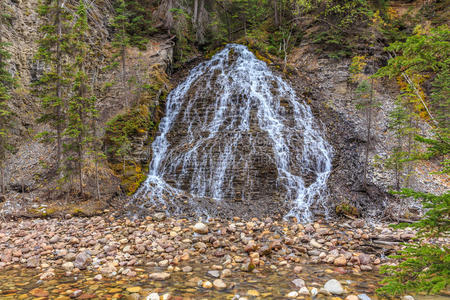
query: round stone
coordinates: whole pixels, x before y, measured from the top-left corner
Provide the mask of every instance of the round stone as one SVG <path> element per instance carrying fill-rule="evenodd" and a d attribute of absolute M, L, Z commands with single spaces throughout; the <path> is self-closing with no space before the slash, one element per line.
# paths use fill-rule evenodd
<path fill-rule="evenodd" d="M 199 222 L 194 225 L 193 230 L 195 233 L 202 234 L 207 234 L 209 231 L 208 226 L 203 223 Z"/>
<path fill-rule="evenodd" d="M 344 293 L 344 290 L 340 282 L 335 279 L 330 279 L 332 280 L 327 281 L 324 286 L 324 289 L 330 293 L 336 295 L 340 295 Z"/>
<path fill-rule="evenodd" d="M 226 285 L 224 281 L 220 279 L 217 279 L 213 281 L 213 284 L 216 289 L 221 290 L 225 289 L 226 287 Z"/>

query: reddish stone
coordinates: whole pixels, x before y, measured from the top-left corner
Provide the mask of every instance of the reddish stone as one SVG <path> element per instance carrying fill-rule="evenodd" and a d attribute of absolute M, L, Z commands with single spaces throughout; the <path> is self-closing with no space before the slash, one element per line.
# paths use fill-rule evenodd
<path fill-rule="evenodd" d="M 49 292 L 40 288 L 36 288 L 32 290 L 31 289 L 30 293 L 32 296 L 37 297 L 48 297 L 49 293 Z"/>

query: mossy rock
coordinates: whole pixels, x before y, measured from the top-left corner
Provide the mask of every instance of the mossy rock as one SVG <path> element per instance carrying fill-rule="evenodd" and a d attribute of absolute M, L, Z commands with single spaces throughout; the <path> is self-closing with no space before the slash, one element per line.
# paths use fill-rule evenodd
<path fill-rule="evenodd" d="M 357 208 L 353 206 L 347 202 L 343 202 L 336 206 L 335 211 L 337 215 L 343 215 L 348 216 L 359 217 L 360 214 Z"/>
<path fill-rule="evenodd" d="M 121 183 L 122 187 L 126 192 L 129 196 L 130 195 L 134 194 L 142 183 L 146 180 L 148 171 L 148 167 L 143 167 L 137 164 L 132 164 L 134 165 L 126 166 L 125 168 L 125 172 L 123 177 L 122 178 Z"/>
<path fill-rule="evenodd" d="M 100 210 L 95 209 L 91 209 L 87 207 L 75 207 L 73 208 L 72 208 L 71 212 L 70 212 L 72 216 L 79 217 L 89 217 L 102 214 L 103 212 Z"/>
<path fill-rule="evenodd" d="M 41 206 L 37 208 L 30 208 L 29 207 L 28 212 L 32 217 L 45 218 L 50 217 L 54 215 L 55 215 L 56 211 L 54 208 L 49 208 L 45 206 Z"/>

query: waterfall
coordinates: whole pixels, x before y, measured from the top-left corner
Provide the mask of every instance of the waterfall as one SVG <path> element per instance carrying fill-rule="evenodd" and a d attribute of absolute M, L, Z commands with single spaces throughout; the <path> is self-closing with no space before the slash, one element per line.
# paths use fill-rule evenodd
<path fill-rule="evenodd" d="M 332 148 L 322 136 L 309 107 L 280 76 L 273 73 L 263 61 L 259 60 L 243 45 L 229 44 L 209 60 L 192 69 L 185 81 L 178 85 L 168 96 L 166 104 L 166 114 L 159 124 L 159 134 L 152 144 L 152 160 L 150 164 L 148 177 L 131 200 L 147 206 L 170 208 L 175 213 L 183 213 L 183 207 L 188 207 L 198 214 L 215 215 L 215 207 L 230 207 L 234 205 L 258 209 L 276 202 L 285 207 L 286 216 L 292 216 L 303 222 L 312 219 L 311 207 L 323 204 L 325 200 L 326 184 L 331 170 L 332 158 Z M 201 204 L 203 200 L 213 204 L 209 207 Z"/>

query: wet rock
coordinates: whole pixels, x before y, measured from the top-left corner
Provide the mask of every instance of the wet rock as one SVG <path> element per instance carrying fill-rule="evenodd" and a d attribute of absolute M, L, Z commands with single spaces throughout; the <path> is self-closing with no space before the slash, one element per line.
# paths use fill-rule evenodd
<path fill-rule="evenodd" d="M 297 274 L 302 272 L 303 268 L 301 266 L 298 266 L 294 267 L 294 271 L 293 269 L 294 273 L 296 273 Z"/>
<path fill-rule="evenodd" d="M 220 279 L 217 279 L 213 281 L 213 283 L 214 287 L 218 290 L 222 290 L 226 288 L 227 287 L 224 281 Z"/>
<path fill-rule="evenodd" d="M 202 234 L 207 234 L 209 231 L 208 226 L 203 223 L 199 222 L 194 225 L 193 230 L 195 233 Z"/>
<path fill-rule="evenodd" d="M 68 272 L 72 272 L 72 271 L 74 268 L 74 263 L 70 262 L 66 262 L 62 264 L 62 268 L 66 271 Z"/>
<path fill-rule="evenodd" d="M 212 288 L 213 285 L 212 284 L 210 281 L 203 281 L 202 283 L 202 287 L 206 289 Z"/>
<path fill-rule="evenodd" d="M 316 248 L 322 248 L 322 245 L 319 243 L 314 239 L 313 238 L 310 242 L 310 245 Z"/>
<path fill-rule="evenodd" d="M 370 263 L 370 259 L 371 260 L 369 255 L 362 253 L 358 256 L 360 264 L 363 265 L 368 265 Z"/>
<path fill-rule="evenodd" d="M 374 269 L 369 265 L 361 265 L 360 268 L 362 271 L 371 271 Z"/>
<path fill-rule="evenodd" d="M 248 296 L 259 297 L 260 295 L 260 293 L 256 290 L 251 289 L 253 290 L 248 290 L 247 293 Z M 242 299 L 241 297 L 240 299 Z"/>
<path fill-rule="evenodd" d="M 182 269 L 182 271 L 186 273 L 191 272 L 192 272 L 193 268 L 190 266 L 184 266 Z"/>
<path fill-rule="evenodd" d="M 346 297 L 345 300 L 359 300 L 358 296 L 354 295 L 350 295 Z"/>
<path fill-rule="evenodd" d="M 128 287 L 126 290 L 131 293 L 138 293 L 142 291 L 142 288 L 138 286 L 134 286 L 136 287 Z"/>
<path fill-rule="evenodd" d="M 363 219 L 356 219 L 358 220 L 354 220 L 351 225 L 353 227 L 357 228 L 361 228 L 365 226 L 365 220 Z"/>
<path fill-rule="evenodd" d="M 297 293 L 299 292 L 293 291 L 289 293 L 285 296 L 288 298 L 297 298 L 299 294 Z"/>
<path fill-rule="evenodd" d="M 136 293 L 131 293 L 133 294 L 128 295 L 126 299 L 129 300 L 141 300 L 141 298 L 140 294 Z"/>
<path fill-rule="evenodd" d="M 322 295 L 329 296 L 332 294 L 327 290 L 324 288 L 320 288 L 318 293 Z"/>
<path fill-rule="evenodd" d="M 229 269 L 224 269 L 222 272 L 221 277 L 224 278 L 230 277 L 232 274 L 231 270 Z"/>
<path fill-rule="evenodd" d="M 169 274 L 171 273 L 162 272 L 158 272 L 160 273 L 153 273 L 149 275 L 149 278 L 153 280 L 156 280 L 161 281 L 169 279 L 171 275 Z"/>
<path fill-rule="evenodd" d="M 53 269 L 50 269 L 40 275 L 40 280 L 44 280 L 43 281 L 51 279 L 55 277 L 55 274 Z"/>
<path fill-rule="evenodd" d="M 248 272 L 254 271 L 255 267 L 254 263 L 250 261 L 251 262 L 247 262 L 241 265 L 241 271 Z"/>
<path fill-rule="evenodd" d="M 247 252 L 252 252 L 256 250 L 257 248 L 257 243 L 256 245 L 255 241 L 251 240 L 244 248 L 244 251 Z"/>
<path fill-rule="evenodd" d="M 215 270 L 211 270 L 207 272 L 208 274 L 209 275 L 215 278 L 219 278 L 220 276 L 220 275 L 219 271 Z"/>
<path fill-rule="evenodd" d="M 269 246 L 270 249 L 273 250 L 277 251 L 281 249 L 282 247 L 281 242 L 278 240 L 274 240 L 276 241 L 272 241 Z"/>
<path fill-rule="evenodd" d="M 345 256 L 341 256 L 337 257 L 334 261 L 333 264 L 337 266 L 346 266 L 347 264 L 347 258 L 346 260 Z"/>
<path fill-rule="evenodd" d="M 149 300 L 160 300 L 160 297 L 158 293 L 152 293 L 148 295 L 146 299 Z"/>
<path fill-rule="evenodd" d="M 178 300 L 175 298 L 172 299 L 172 297 L 170 293 L 167 293 L 162 296 L 162 300 Z"/>
<path fill-rule="evenodd" d="M 75 259 L 74 266 L 79 269 L 82 270 L 86 269 L 90 264 L 92 261 L 92 259 L 90 253 L 87 251 L 85 251 L 78 254 Z"/>
<path fill-rule="evenodd" d="M 101 281 L 103 278 L 104 277 L 100 274 L 96 274 L 98 275 L 94 276 L 94 280 L 97 281 Z"/>
<path fill-rule="evenodd" d="M 301 287 L 299 291 L 299 294 L 302 295 L 309 295 L 310 293 L 307 287 Z"/>
<path fill-rule="evenodd" d="M 49 296 L 49 292 L 40 288 L 36 288 L 32 290 L 31 289 L 30 293 L 32 296 L 37 297 L 47 297 Z"/>
<path fill-rule="evenodd" d="M 107 263 L 106 265 L 102 265 L 99 270 L 104 276 L 111 277 L 117 274 L 117 270 L 113 263 Z"/>
<path fill-rule="evenodd" d="M 155 221 L 160 222 L 166 219 L 166 214 L 161 212 L 157 213 L 156 213 L 152 216 Z"/>
<path fill-rule="evenodd" d="M 75 253 L 70 252 L 66 254 L 64 260 L 67 261 L 75 261 L 75 260 L 77 256 Z"/>
<path fill-rule="evenodd" d="M 364 294 L 359 294 L 358 296 L 359 300 L 371 300 L 371 299 L 368 295 Z"/>
<path fill-rule="evenodd" d="M 260 248 L 260 255 L 262 256 L 266 256 L 270 255 L 272 250 L 271 249 L 269 246 L 264 246 Z"/>
<path fill-rule="evenodd" d="M 33 257 L 31 257 L 27 259 L 26 267 L 27 266 L 29 268 L 35 268 L 39 266 L 40 260 L 39 262 L 39 257 L 35 256 Z"/>
<path fill-rule="evenodd" d="M 304 228 L 304 230 L 305 232 L 310 234 L 315 232 L 315 228 L 310 224 L 307 224 Z"/>
<path fill-rule="evenodd" d="M 412 296 L 408 295 L 404 295 L 402 298 L 402 300 L 414 300 L 416 299 Z"/>
<path fill-rule="evenodd" d="M 340 282 L 335 279 L 330 279 L 332 280 L 327 281 L 324 286 L 324 289 L 330 293 L 336 295 L 340 295 L 344 293 L 344 290 Z"/>
<path fill-rule="evenodd" d="M 296 279 L 295 279 L 291 282 L 298 288 L 306 287 L 305 286 L 305 281 L 303 279 L 298 278 Z"/>
<path fill-rule="evenodd" d="M 81 290 L 76 290 L 74 291 L 70 294 L 71 299 L 72 298 L 77 298 L 84 292 Z"/>
<path fill-rule="evenodd" d="M 18 258 L 22 257 L 22 250 L 20 249 L 14 249 L 12 252 L 13 257 L 17 257 Z"/>
<path fill-rule="evenodd" d="M 198 242 L 194 244 L 194 248 L 199 250 L 203 250 L 207 248 L 207 245 L 204 243 L 202 242 Z"/>
<path fill-rule="evenodd" d="M 167 267 L 169 263 L 169 261 L 167 260 L 163 260 L 159 262 L 158 261 L 158 265 L 161 267 Z"/>

